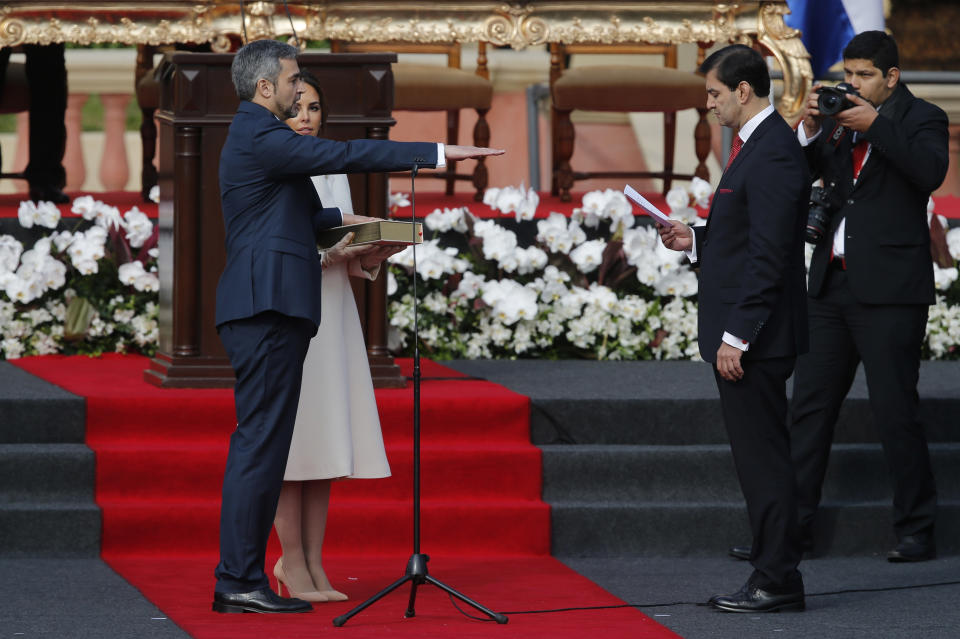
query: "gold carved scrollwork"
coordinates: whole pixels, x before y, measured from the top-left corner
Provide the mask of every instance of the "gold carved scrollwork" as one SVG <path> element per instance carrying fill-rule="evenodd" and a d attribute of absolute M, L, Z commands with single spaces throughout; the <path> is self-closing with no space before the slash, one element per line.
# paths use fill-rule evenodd
<path fill-rule="evenodd" d="M 206 5 L 194 5 L 173 19 L 153 17 L 139 21 L 135 11 L 126 16 L 121 12 L 94 7 L 85 19 L 62 19 L 55 17 L 40 17 L 35 13 L 18 14 L 10 7 L 4 7 L 0 14 L 0 47 L 10 47 L 22 44 L 47 44 L 61 42 L 69 42 L 84 45 L 99 43 L 149 44 L 156 45 L 174 42 L 213 42 L 215 47 L 229 48 L 226 35 L 215 27 Z M 77 13 L 78 6 L 63 6 L 64 13 Z"/>
<path fill-rule="evenodd" d="M 361 42 L 388 42 L 395 41 L 424 43 L 457 41 L 464 42 L 473 42 L 483 39 L 480 26 L 476 24 L 464 23 L 451 17 L 443 17 L 431 20 L 422 20 L 414 17 L 390 16 L 366 19 L 329 15 L 308 15 L 306 32 L 304 36 L 314 39 L 328 39 Z"/>
<path fill-rule="evenodd" d="M 637 1 L 613 0 L 495 0 L 488 2 L 480 0 L 293 0 L 288 6 L 300 38 L 312 40 L 332 39 L 363 42 L 489 42 L 521 49 L 550 42 L 611 44 L 640 42 L 659 43 L 692 43 L 755 42 L 757 38 L 780 59 L 788 79 L 786 110 L 792 113 L 804 79 L 809 78 L 809 66 L 797 34 L 783 25 L 782 14 L 787 11 L 784 0 L 741 0 L 725 3 L 708 0 Z M 210 42 L 217 51 L 230 50 L 230 37 L 242 34 L 240 4 L 234 0 L 172 0 L 125 3 L 103 0 L 70 4 L 51 1 L 37 2 L 10 0 L 0 5 L 0 46 L 47 42 L 157 44 L 180 42 Z M 254 1 L 244 4 L 247 38 L 284 37 L 291 32 L 275 1 Z"/>
<path fill-rule="evenodd" d="M 548 24 L 540 17 L 530 15 L 533 10 L 529 7 L 519 7 L 504 5 L 497 10 L 496 15 L 486 18 L 483 28 L 484 39 L 497 45 L 504 45 L 520 50 L 529 46 L 542 44 L 546 42 L 550 31 Z"/>
<path fill-rule="evenodd" d="M 270 38 L 274 38 L 276 35 L 272 20 L 275 10 L 273 3 L 260 1 L 262 2 L 253 2 L 246 6 L 246 37 L 250 40 L 256 40 Z"/>
<path fill-rule="evenodd" d="M 758 40 L 777 60 L 783 72 L 784 78 L 784 91 L 779 101 L 778 109 L 785 119 L 792 122 L 797 120 L 802 115 L 808 92 L 812 84 L 813 74 L 809 56 L 800 38 L 800 32 L 787 26 L 783 20 L 783 16 L 790 11 L 781 3 L 761 3 L 758 19 Z"/>
<path fill-rule="evenodd" d="M 734 18 L 739 10 L 739 5 L 712 5 L 712 16 L 708 18 L 693 19 L 682 14 L 658 16 L 652 8 L 642 12 L 638 9 L 616 13 L 611 10 L 608 14 L 574 15 L 567 20 L 551 21 L 549 40 L 566 43 L 590 43 L 613 44 L 641 42 L 656 43 L 696 43 L 729 42 L 736 40 L 740 34 Z"/>

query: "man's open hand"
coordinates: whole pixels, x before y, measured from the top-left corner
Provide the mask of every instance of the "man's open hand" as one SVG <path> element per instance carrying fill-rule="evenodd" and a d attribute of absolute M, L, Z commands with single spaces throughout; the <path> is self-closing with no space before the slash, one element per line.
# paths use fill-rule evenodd
<path fill-rule="evenodd" d="M 505 150 L 482 147 L 455 145 L 445 145 L 444 152 L 447 160 L 456 161 L 467 159 L 489 156 L 501 155 L 505 153 Z"/>

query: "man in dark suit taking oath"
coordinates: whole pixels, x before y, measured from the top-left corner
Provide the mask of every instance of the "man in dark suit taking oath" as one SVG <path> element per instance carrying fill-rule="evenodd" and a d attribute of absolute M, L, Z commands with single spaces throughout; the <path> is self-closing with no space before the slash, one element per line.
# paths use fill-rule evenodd
<path fill-rule="evenodd" d="M 220 558 L 212 610 L 219 612 L 309 612 L 309 602 L 274 594 L 263 571 L 268 537 L 273 523 L 291 441 L 301 385 L 302 367 L 309 343 L 321 319 L 321 262 L 314 239 L 319 230 L 370 218 L 343 216 L 337 208 L 323 208 L 309 177 L 317 174 L 402 171 L 417 166 L 430 168 L 444 166 L 446 161 L 502 154 L 499 150 L 432 143 L 408 143 L 374 140 L 334 141 L 296 134 L 283 120 L 293 117 L 302 88 L 295 47 L 268 39 L 249 43 L 237 52 L 230 71 L 240 102 L 221 153 L 219 180 L 226 235 L 226 264 L 217 289 L 216 320 L 218 332 L 236 374 L 235 399 L 238 426 L 231 438 L 223 486 L 220 532 Z"/>
<path fill-rule="evenodd" d="M 658 228 L 665 247 L 684 251 L 700 271 L 698 328 L 701 357 L 713 365 L 736 469 L 746 503 L 753 540 L 752 574 L 739 592 L 711 597 L 710 604 L 717 609 L 734 612 L 764 612 L 804 608 L 804 588 L 798 567 L 801 557 L 797 519 L 794 473 L 786 424 L 786 382 L 793 370 L 797 355 L 807 349 L 806 296 L 803 239 L 810 182 L 807 164 L 795 133 L 769 103 L 770 78 L 761 54 L 743 45 L 732 45 L 710 55 L 699 68 L 706 78 L 707 106 L 722 125 L 737 130 L 730 157 L 713 198 L 706 226 L 693 228 L 678 222 Z"/>

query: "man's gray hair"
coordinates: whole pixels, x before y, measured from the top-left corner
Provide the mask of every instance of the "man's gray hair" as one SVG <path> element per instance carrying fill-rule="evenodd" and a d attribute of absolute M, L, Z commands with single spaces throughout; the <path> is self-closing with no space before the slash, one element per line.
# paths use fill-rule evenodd
<path fill-rule="evenodd" d="M 298 53 L 297 49 L 291 45 L 273 40 L 257 40 L 249 43 L 237 51 L 231 66 L 231 76 L 238 97 L 244 100 L 252 100 L 255 95 L 257 82 L 262 78 L 276 85 L 281 68 L 280 59 L 295 59 Z"/>

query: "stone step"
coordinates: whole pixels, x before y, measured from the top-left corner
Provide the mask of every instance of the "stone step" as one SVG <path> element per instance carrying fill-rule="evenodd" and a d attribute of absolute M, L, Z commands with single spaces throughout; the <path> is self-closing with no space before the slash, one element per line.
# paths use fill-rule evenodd
<path fill-rule="evenodd" d="M 710 367 L 702 362 L 672 361 L 621 362 L 522 360 L 507 362 L 492 360 L 457 360 L 443 363 L 466 374 L 487 379 L 531 398 L 531 437 L 534 444 L 633 444 L 642 445 L 725 444 L 728 440 L 723 424 L 717 389 Z M 923 361 L 921 365 L 918 389 L 921 401 L 920 412 L 930 442 L 960 442 L 960 382 L 960 362 Z M 866 382 L 862 367 L 857 373 L 838 420 L 835 441 L 842 443 L 877 442 Z M 787 393 L 792 394 L 792 381 L 787 382 Z"/>
<path fill-rule="evenodd" d="M 578 501 L 551 502 L 552 546 L 551 551 L 554 556 L 587 557 L 660 556 L 725 556 L 729 546 L 750 544 L 750 537 L 745 506 L 731 503 L 627 501 L 602 503 Z M 891 524 L 891 507 L 889 501 L 838 504 L 826 501 L 822 506 L 814 529 L 815 547 L 811 556 L 884 555 L 896 543 Z M 945 555 L 960 553 L 960 536 L 954 533 L 960 529 L 960 500 L 942 501 L 939 508 L 937 536 L 938 552 Z"/>
<path fill-rule="evenodd" d="M 25 372 L 8 362 L 0 361 L 0 415 L 0 444 L 64 442 L 80 443 L 84 442 L 85 424 L 85 403 L 84 399 Z"/>
<path fill-rule="evenodd" d="M 26 503 L 0 503 L 0 556 L 5 557 L 98 557 L 100 552 L 101 511 L 92 501 L 86 503 L 73 501 L 69 502 Z"/>
<path fill-rule="evenodd" d="M 31 502 L 35 503 L 75 501 L 94 503 L 95 456 L 92 450 L 82 444 L 62 444 L 0 444 L 0 504 Z"/>
<path fill-rule="evenodd" d="M 674 501 L 742 503 L 742 496 L 728 445 L 695 444 L 684 446 L 587 445 L 572 446 L 558 445 L 543 446 L 543 498 L 550 503 L 561 501 Z M 874 500 L 890 500 L 892 496 L 885 457 L 880 444 L 837 444 L 833 446 L 824 487 L 824 499 L 840 502 L 858 502 Z M 931 459 L 941 499 L 960 499 L 960 443 L 935 443 L 930 445 Z"/>
<path fill-rule="evenodd" d="M 728 442 L 718 397 L 714 399 L 588 399 L 541 399 L 531 402 L 531 437 L 534 444 L 646 444 L 650 445 L 715 444 Z M 960 442 L 960 398 L 921 397 L 920 418 L 930 442 Z M 842 443 L 879 442 L 869 401 L 866 397 L 848 397 L 842 406 L 836 427 L 834 441 Z"/>

